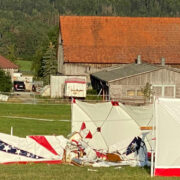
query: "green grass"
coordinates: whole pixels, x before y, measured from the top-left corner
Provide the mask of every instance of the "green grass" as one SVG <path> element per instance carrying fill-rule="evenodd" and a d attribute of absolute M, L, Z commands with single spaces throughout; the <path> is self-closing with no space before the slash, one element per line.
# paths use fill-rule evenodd
<path fill-rule="evenodd" d="M 70 122 L 63 122 L 58 120 L 70 119 L 70 115 L 71 113 L 70 109 L 70 105 L 28 105 L 22 104 L 0 104 L 0 132 L 5 133 L 10 133 L 11 126 L 15 127 L 14 128 L 14 135 L 24 137 L 27 135 L 46 135 L 44 134 L 51 135 L 55 134 L 58 135 L 63 135 L 66 137 L 70 132 Z M 122 179 L 124 180 L 129 179 L 136 180 L 151 179 L 150 174 L 150 168 L 126 167 L 122 167 L 121 169 L 109 168 L 78 167 L 69 165 L 63 165 L 33 164 L 21 165 L 15 164 L 17 165 L 0 165 L 0 179 L 33 180 L 56 180 L 60 179 L 67 180 L 71 179 L 84 180 L 90 179 L 95 180 L 103 180 Z M 1 116 L 9 116 L 28 117 L 39 118 L 54 119 L 55 121 L 51 122 L 34 120 L 6 118 Z M 178 179 L 176 178 L 152 178 L 155 179 Z M 98 172 L 91 172 L 87 169 L 94 169 Z"/>
<path fill-rule="evenodd" d="M 9 133 L 12 125 L 14 130 L 14 135 L 25 137 L 27 135 L 31 135 L 33 134 L 40 135 L 49 134 L 47 135 L 57 134 L 55 135 L 61 134 L 65 136 L 67 136 L 70 131 L 70 122 L 66 122 L 58 121 L 59 120 L 69 120 L 70 118 L 70 105 L 45 105 L 13 104 L 0 104 L 0 132 Z M 52 122 L 47 121 L 33 120 L 28 119 L 12 118 L 3 117 L 1 116 L 29 117 L 34 118 L 38 118 L 56 120 Z"/>
<path fill-rule="evenodd" d="M 25 72 L 33 72 L 31 71 L 32 61 L 18 60 L 15 62 L 19 67 L 20 69 L 20 71 Z"/>
<path fill-rule="evenodd" d="M 73 179 L 82 180 L 101 180 L 122 179 L 131 179 L 135 180 L 144 179 L 150 179 L 149 174 L 146 169 L 138 168 L 122 167 L 121 169 L 107 168 L 101 168 L 95 169 L 98 171 L 96 172 L 91 172 L 87 170 L 89 169 L 93 169 L 95 168 L 85 167 L 78 167 L 67 165 L 57 165 L 37 164 L 31 164 L 27 165 L 2 165 L 0 169 L 0 178 L 3 179 L 9 179 L 36 180 L 62 180 L 60 179 L 67 180 Z"/>
<path fill-rule="evenodd" d="M 11 115 L 24 117 L 42 118 L 53 119 L 60 120 L 69 119 L 70 121 L 71 116 L 70 105 L 42 105 L 24 104 L 6 104 L 2 103 L 1 105 L 0 103 L 0 115 L 9 116 L 13 116 Z"/>

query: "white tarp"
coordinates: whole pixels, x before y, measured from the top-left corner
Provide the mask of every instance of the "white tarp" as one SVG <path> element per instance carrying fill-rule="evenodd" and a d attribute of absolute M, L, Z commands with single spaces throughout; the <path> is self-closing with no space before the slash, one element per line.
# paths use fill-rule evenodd
<path fill-rule="evenodd" d="M 138 125 L 122 107 L 123 105 L 119 103 L 115 103 L 111 102 L 92 104 L 83 102 L 76 100 L 72 104 L 72 132 L 80 132 L 84 137 L 89 145 L 93 148 L 100 150 L 105 150 L 111 152 L 118 150 L 124 150 L 135 136 L 139 136 L 141 133 L 140 129 Z"/>
<path fill-rule="evenodd" d="M 156 125 L 156 136 L 155 165 L 155 175 L 164 176 L 180 176 L 180 99 L 165 99 L 161 98 L 157 100 L 156 99 L 155 107 L 156 115 L 155 113 Z"/>

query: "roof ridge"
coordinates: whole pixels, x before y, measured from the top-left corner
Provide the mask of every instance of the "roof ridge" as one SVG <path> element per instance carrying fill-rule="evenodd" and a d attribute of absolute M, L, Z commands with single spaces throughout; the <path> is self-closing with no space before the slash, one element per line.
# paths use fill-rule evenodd
<path fill-rule="evenodd" d="M 68 15 L 61 15 L 59 16 L 60 18 L 63 17 L 71 18 L 69 17 L 74 18 L 115 18 L 130 19 L 180 19 L 180 17 L 150 17 L 136 16 L 137 17 L 129 16 L 98 16 L 92 15 L 94 16 L 88 15 L 90 16 L 85 15 L 87 16 L 81 15 L 83 16 L 73 15 L 74 16 Z"/>

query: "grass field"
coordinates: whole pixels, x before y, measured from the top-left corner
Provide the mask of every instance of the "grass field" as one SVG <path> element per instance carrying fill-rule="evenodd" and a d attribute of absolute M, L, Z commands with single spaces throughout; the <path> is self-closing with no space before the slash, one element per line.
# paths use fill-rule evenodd
<path fill-rule="evenodd" d="M 71 111 L 70 110 L 70 105 L 45 105 L 5 104 L 0 104 L 0 132 L 6 133 L 10 133 L 11 125 L 14 129 L 14 135 L 24 137 L 27 135 L 43 135 L 47 134 L 49 135 L 54 134 L 67 136 L 70 132 L 70 122 L 64 122 L 58 120 L 70 120 Z M 126 167 L 122 167 L 121 169 L 109 168 L 99 168 L 83 167 L 79 167 L 68 165 L 58 165 L 38 164 L 16 165 L 0 165 L 0 179 L 7 179 L 36 180 L 54 180 L 59 179 L 68 180 L 70 179 L 85 180 L 89 179 L 96 180 L 127 179 L 140 180 L 147 179 L 151 179 L 150 174 L 150 168 Z M 47 121 L 18 118 L 18 117 L 25 117 L 46 119 L 55 120 L 53 121 Z M 176 178 L 152 178 L 155 179 L 178 179 Z M 89 171 L 88 169 L 92 170 L 92 169 L 97 171 Z M 12 118 L 16 116 L 17 118 Z"/>
<path fill-rule="evenodd" d="M 20 71 L 25 72 L 29 74 L 30 72 L 32 75 L 31 65 L 32 67 L 32 61 L 18 60 L 15 62 L 19 67 L 20 69 Z"/>

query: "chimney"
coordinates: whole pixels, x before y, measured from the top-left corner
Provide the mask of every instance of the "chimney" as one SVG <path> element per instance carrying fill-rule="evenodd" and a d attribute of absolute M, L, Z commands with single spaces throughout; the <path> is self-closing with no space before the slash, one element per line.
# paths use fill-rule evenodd
<path fill-rule="evenodd" d="M 163 56 L 161 59 L 161 66 L 165 66 L 165 58 Z"/>
<path fill-rule="evenodd" d="M 138 55 L 137 58 L 137 64 L 141 64 L 142 63 L 141 60 L 141 55 Z"/>

